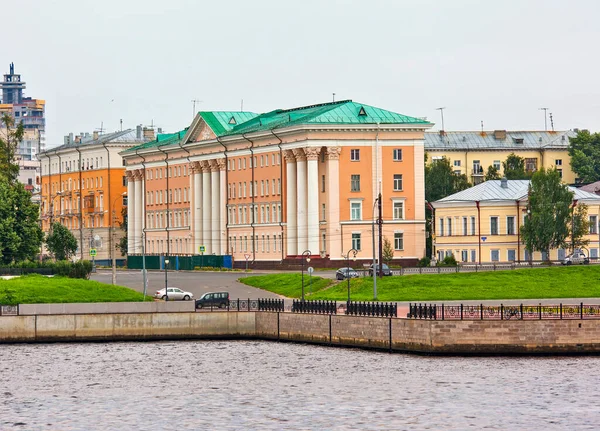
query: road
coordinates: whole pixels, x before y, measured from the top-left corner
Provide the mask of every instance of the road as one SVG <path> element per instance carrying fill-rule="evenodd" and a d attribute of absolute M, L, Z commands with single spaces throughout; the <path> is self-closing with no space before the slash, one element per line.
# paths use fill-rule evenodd
<path fill-rule="evenodd" d="M 236 280 L 246 275 L 241 272 L 203 272 L 171 271 L 167 274 L 169 287 L 177 287 L 183 290 L 193 293 L 196 299 L 206 292 L 227 291 L 232 299 L 243 298 L 255 299 L 260 298 L 283 298 L 279 295 L 246 285 Z M 119 270 L 117 274 L 117 284 L 131 288 L 143 293 L 143 283 L 141 270 Z M 147 293 L 152 296 L 156 291 L 165 287 L 165 273 L 157 271 L 148 271 L 148 282 Z M 110 270 L 98 270 L 98 272 L 91 275 L 91 279 L 105 283 L 112 284 L 112 274 Z M 254 272 L 250 275 L 263 275 L 270 272 Z"/>

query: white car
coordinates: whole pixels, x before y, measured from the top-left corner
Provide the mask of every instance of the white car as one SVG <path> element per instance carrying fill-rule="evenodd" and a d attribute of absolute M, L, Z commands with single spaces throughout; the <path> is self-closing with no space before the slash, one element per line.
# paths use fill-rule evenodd
<path fill-rule="evenodd" d="M 175 287 L 167 287 L 168 291 L 166 293 L 165 288 L 159 290 L 155 293 L 154 297 L 160 299 L 167 300 L 167 296 L 169 300 L 189 300 L 193 299 L 193 295 L 191 292 L 187 292 Z"/>

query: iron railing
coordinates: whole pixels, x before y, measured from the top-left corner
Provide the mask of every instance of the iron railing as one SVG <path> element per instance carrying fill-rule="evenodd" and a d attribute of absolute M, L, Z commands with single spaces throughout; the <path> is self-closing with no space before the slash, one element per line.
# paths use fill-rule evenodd
<path fill-rule="evenodd" d="M 515 305 L 506 305 L 502 304 L 498 306 L 481 304 L 477 305 L 456 305 L 416 304 L 410 303 L 407 318 L 424 319 L 455 320 L 569 320 L 600 319 L 600 305 L 579 304 L 573 305 L 560 304 L 556 305 L 527 305 L 523 304 Z"/>
<path fill-rule="evenodd" d="M 393 303 L 373 302 L 348 302 L 346 308 L 346 315 L 366 316 L 389 317 L 397 317 L 397 304 Z"/>
<path fill-rule="evenodd" d="M 284 312 L 284 299 L 258 299 L 258 310 L 261 311 Z"/>
<path fill-rule="evenodd" d="M 337 314 L 337 309 L 335 301 L 331 301 L 319 300 L 314 301 L 300 300 L 293 300 L 292 307 L 291 311 L 295 313 L 302 313 L 325 314 Z"/>

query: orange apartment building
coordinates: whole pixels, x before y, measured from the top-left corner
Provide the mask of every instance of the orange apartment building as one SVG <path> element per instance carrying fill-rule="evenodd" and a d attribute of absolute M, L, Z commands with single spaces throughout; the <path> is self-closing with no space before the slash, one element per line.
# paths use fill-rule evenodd
<path fill-rule="evenodd" d="M 323 262 L 343 260 L 351 249 L 357 249 L 357 259 L 372 259 L 374 203 L 378 193 L 382 192 L 383 236 L 391 241 L 396 259 L 417 260 L 425 255 L 424 132 L 433 125 L 422 119 L 407 116 L 351 101 L 342 101 L 259 114 L 244 112 L 200 112 L 188 128 L 178 133 L 158 136 L 155 140 L 121 152 L 127 164 L 129 211 L 128 247 L 130 254 L 166 255 L 231 254 L 236 261 L 278 262 L 307 253 Z"/>
<path fill-rule="evenodd" d="M 138 126 L 137 130 L 130 129 L 103 135 L 94 134 L 74 137 L 70 135 L 65 137 L 65 144 L 40 153 L 41 167 L 41 220 L 44 233 L 48 233 L 53 222 L 59 222 L 68 228 L 77 238 L 79 247 L 76 256 L 81 259 L 90 259 L 90 249 L 96 249 L 95 263 L 108 266 L 113 256 L 111 252 L 124 234 L 119 227 L 123 219 L 122 213 L 127 204 L 127 183 L 124 163 L 120 152 L 154 138 L 147 131 Z M 118 249 L 114 255 L 120 262 L 123 258 Z M 110 231 L 114 226 L 113 236 Z"/>

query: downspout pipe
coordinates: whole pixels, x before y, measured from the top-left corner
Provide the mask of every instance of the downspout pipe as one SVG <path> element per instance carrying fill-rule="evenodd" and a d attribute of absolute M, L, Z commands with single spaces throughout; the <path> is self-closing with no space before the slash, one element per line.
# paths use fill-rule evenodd
<path fill-rule="evenodd" d="M 107 165 L 108 173 L 107 177 L 108 185 L 108 208 L 110 232 L 109 242 L 110 250 L 110 257 L 113 261 L 115 251 L 114 242 L 114 225 L 113 227 L 114 219 L 112 209 L 111 181 L 110 152 L 105 141 L 102 144 L 107 153 Z M 116 284 L 116 277 L 113 271 L 113 284 Z M 113 267 L 115 266 L 111 264 Z"/>
<path fill-rule="evenodd" d="M 188 175 L 190 171 L 189 167 L 191 163 L 190 157 L 190 153 L 182 144 L 182 139 L 181 141 L 180 139 L 179 144 L 180 149 L 181 149 L 187 153 L 186 160 L 187 158 L 188 166 Z M 190 233 L 194 232 L 193 225 L 193 221 L 191 218 L 193 208 L 190 207 L 190 218 L 188 218 L 188 222 L 190 223 L 189 229 L 190 227 Z M 192 252 L 191 254 L 193 255 L 195 251 L 194 248 L 194 241 L 192 241 Z M 192 200 L 188 194 L 188 202 L 191 202 Z M 192 191 L 192 187 L 190 185 L 190 191 Z M 192 179 L 192 186 L 193 184 L 193 177 Z M 195 201 L 193 205 L 196 205 Z M 190 175 L 187 176 L 190 177 Z"/>
<path fill-rule="evenodd" d="M 216 136 L 217 142 L 224 148 L 225 166 L 225 183 L 229 186 L 228 177 L 229 167 L 227 149 L 226 145 L 222 142 L 218 136 Z M 229 250 L 229 219 L 226 215 L 226 220 L 225 243 L 226 245 L 224 254 L 228 254 Z M 225 213 L 228 214 L 229 193 L 225 192 L 225 210 L 226 209 Z M 224 192 L 221 191 L 222 195 Z"/>
<path fill-rule="evenodd" d="M 82 172 L 83 166 L 81 152 L 76 144 L 75 149 L 79 155 L 78 169 L 79 173 L 79 183 L 78 187 L 79 193 L 79 222 L 80 244 L 80 258 L 82 261 L 84 256 L 83 247 L 83 201 Z"/>
<path fill-rule="evenodd" d="M 141 240 L 142 254 L 142 262 L 143 288 L 143 295 L 145 299 L 147 288 L 147 283 L 146 258 L 146 252 L 145 248 L 146 238 L 146 200 L 146 183 L 145 158 L 136 149 L 136 155 L 142 159 L 142 164 L 144 172 L 143 177 L 143 186 L 141 195 L 143 204 L 142 207 L 142 236 Z M 128 197 L 128 202 L 131 202 L 131 197 Z M 129 230 L 129 224 L 128 227 Z"/>
<path fill-rule="evenodd" d="M 60 188 L 59 192 L 63 193 L 62 176 L 62 159 L 58 151 L 55 151 L 55 155 L 59 158 L 59 184 Z M 62 205 L 60 205 L 60 199 L 59 201 L 59 207 L 62 211 Z M 62 195 L 61 198 L 62 200 Z"/>
<path fill-rule="evenodd" d="M 478 260 L 480 266 L 481 264 L 481 222 L 480 205 L 480 201 L 475 201 L 476 204 L 478 216 L 478 246 L 479 250 L 478 255 Z"/>
<path fill-rule="evenodd" d="M 253 150 L 254 142 L 246 137 L 244 133 L 240 135 L 252 145 L 249 148 L 251 155 L 251 193 L 251 216 L 252 224 L 251 222 L 252 234 L 252 262 L 254 263 L 256 259 L 256 255 L 255 242 L 256 241 L 255 234 L 255 222 L 256 222 L 254 218 L 255 214 L 255 194 L 256 192 L 254 184 L 255 173 L 254 154 Z"/>
<path fill-rule="evenodd" d="M 166 221 L 165 225 L 166 233 L 166 240 L 167 244 L 165 257 L 167 258 L 170 254 L 170 231 L 169 233 L 170 221 L 169 213 L 170 207 L 170 197 L 169 178 L 169 174 L 168 153 L 162 150 L 160 146 L 157 146 L 157 150 L 165 155 L 166 173 L 165 178 L 166 176 Z M 166 269 L 166 263 L 165 266 Z"/>
<path fill-rule="evenodd" d="M 280 245 L 281 258 L 282 263 L 284 259 L 284 251 L 283 242 L 284 232 L 282 219 L 283 211 L 283 194 L 281 190 L 279 190 L 280 199 L 281 217 L 278 212 L 279 219 L 279 223 L 281 234 L 282 241 Z M 280 179 L 281 185 L 283 182 L 283 151 L 281 145 L 283 142 L 279 136 L 271 129 L 270 131 L 273 135 L 273 136 L 279 140 L 279 143 L 277 143 L 279 149 L 280 169 Z"/>

